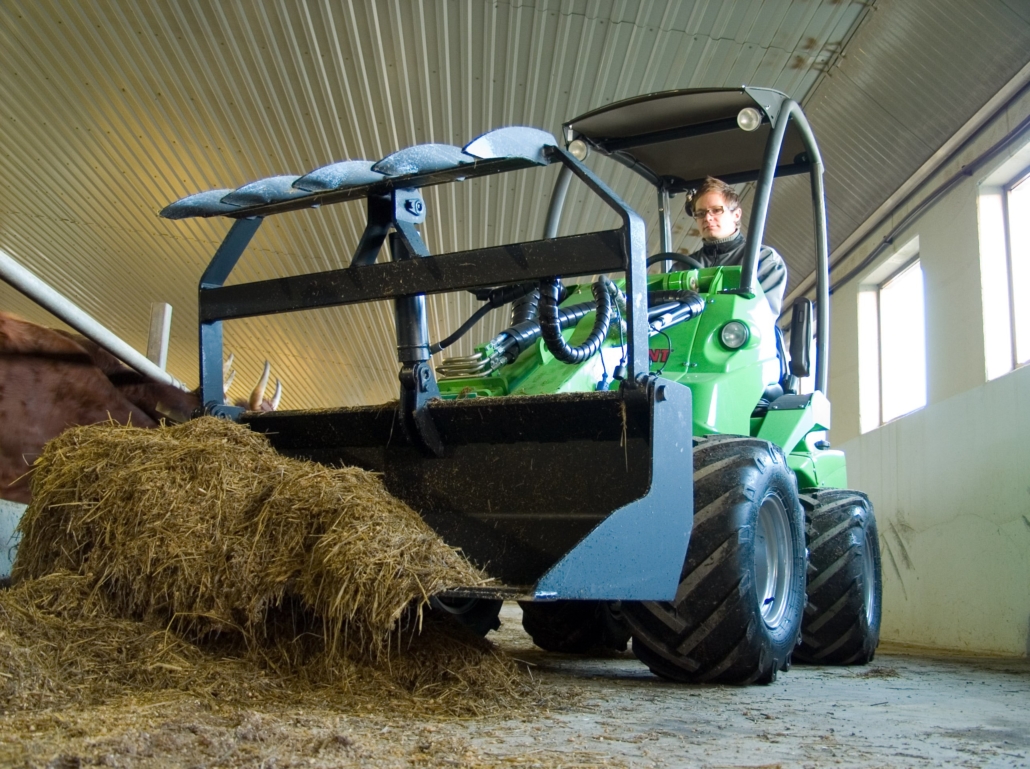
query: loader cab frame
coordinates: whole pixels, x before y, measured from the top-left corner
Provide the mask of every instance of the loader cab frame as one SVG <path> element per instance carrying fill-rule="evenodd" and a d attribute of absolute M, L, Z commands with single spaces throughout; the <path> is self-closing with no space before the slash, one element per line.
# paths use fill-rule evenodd
<path fill-rule="evenodd" d="M 740 287 L 728 290 L 750 296 L 757 281 L 758 252 L 761 246 L 775 177 L 805 173 L 809 174 L 815 231 L 816 275 L 816 352 L 815 389 L 827 394 L 829 349 L 829 296 L 828 241 L 823 162 L 811 128 L 799 105 L 783 93 L 769 89 L 744 86 L 736 89 L 685 89 L 634 97 L 588 112 L 563 124 L 565 145 L 578 156 L 585 156 L 586 146 L 632 169 L 657 189 L 659 246 L 662 253 L 671 252 L 671 197 L 697 188 L 706 176 L 714 176 L 730 184 L 755 182 L 755 191 L 749 219 Z M 553 190 L 544 237 L 555 238 L 571 175 L 567 168 L 563 168 Z M 794 310 L 794 317 L 808 317 L 800 306 Z"/>

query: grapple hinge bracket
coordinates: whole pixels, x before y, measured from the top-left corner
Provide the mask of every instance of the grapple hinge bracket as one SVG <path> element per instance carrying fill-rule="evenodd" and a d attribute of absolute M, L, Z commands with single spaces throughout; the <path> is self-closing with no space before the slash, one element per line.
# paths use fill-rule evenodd
<path fill-rule="evenodd" d="M 420 361 L 402 367 L 400 374 L 401 392 L 399 407 L 399 417 L 408 441 L 422 448 L 427 454 L 442 456 L 444 449 L 439 433 L 425 404 L 432 399 L 441 397 L 439 389 L 428 362 Z"/>

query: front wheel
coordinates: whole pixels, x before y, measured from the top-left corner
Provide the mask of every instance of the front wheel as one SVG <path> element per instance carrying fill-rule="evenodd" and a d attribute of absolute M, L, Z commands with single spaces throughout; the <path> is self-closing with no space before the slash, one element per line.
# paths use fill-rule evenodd
<path fill-rule="evenodd" d="M 622 613 L 633 634 L 633 652 L 656 674 L 679 682 L 772 683 L 778 670 L 787 670 L 800 632 L 803 607 L 806 563 L 802 510 L 798 501 L 795 478 L 778 446 L 758 439 L 732 436 L 713 436 L 694 440 L 694 516 L 692 533 L 677 595 L 671 602 L 623 602 Z"/>
<path fill-rule="evenodd" d="M 499 617 L 503 602 L 499 600 L 468 597 L 446 597 L 432 596 L 430 600 L 430 610 L 442 615 L 447 614 L 460 624 L 468 628 L 479 636 L 485 637 L 490 631 L 499 629 L 501 624 Z"/>
<path fill-rule="evenodd" d="M 877 530 L 872 506 L 866 494 L 848 489 L 806 489 L 799 498 L 805 510 L 807 539 L 810 562 L 807 591 L 808 597 L 802 628 L 802 641 L 795 655 L 799 662 L 829 665 L 856 665 L 871 662 L 878 644 L 881 617 L 882 579 Z"/>
<path fill-rule="evenodd" d="M 522 625 L 537 646 L 547 651 L 566 653 L 584 654 L 596 650 L 611 650 L 622 651 L 626 649 L 630 633 L 611 606 L 607 602 L 584 600 L 563 600 L 545 603 L 520 602 L 523 612 Z"/>

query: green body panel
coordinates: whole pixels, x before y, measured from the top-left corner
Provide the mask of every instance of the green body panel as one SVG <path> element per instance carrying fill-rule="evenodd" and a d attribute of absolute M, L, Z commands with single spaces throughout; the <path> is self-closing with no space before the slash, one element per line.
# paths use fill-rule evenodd
<path fill-rule="evenodd" d="M 760 288 L 753 297 L 720 292 L 739 286 L 740 267 L 732 266 L 649 275 L 648 290 L 697 290 L 706 300 L 706 309 L 700 316 L 650 336 L 650 370 L 692 389 L 694 435 L 719 434 L 752 435 L 775 443 L 789 453 L 789 463 L 798 476 L 799 486 L 844 486 L 846 477 L 842 452 L 817 449 L 805 436 L 829 428 L 829 402 L 818 392 L 806 408 L 770 411 L 762 418 L 751 414 L 767 386 L 778 381 L 780 373 L 774 330 L 775 318 Z M 443 378 L 438 383 L 444 399 L 458 398 L 583 392 L 618 386 L 611 378 L 624 353 L 618 324 L 614 320 L 600 353 L 580 364 L 570 365 L 556 360 L 539 339 L 515 361 L 484 376 Z M 728 350 L 720 340 L 720 331 L 729 320 L 741 320 L 748 326 L 749 339 L 740 349 Z M 574 347 L 587 338 L 593 326 L 595 313 L 591 312 L 562 334 Z M 590 284 L 571 286 L 563 307 L 593 301 Z M 490 352 L 485 346 L 476 349 Z"/>
<path fill-rule="evenodd" d="M 816 391 L 803 408 L 778 410 L 770 409 L 758 429 L 757 437 L 775 443 L 791 453 L 804 437 L 814 430 L 827 430 L 830 426 L 830 404 L 822 393 Z"/>
<path fill-rule="evenodd" d="M 818 433 L 811 433 L 787 457 L 788 466 L 796 473 L 799 488 L 825 487 L 834 488 L 847 488 L 847 477 L 845 455 L 842 451 L 827 449 L 819 449 L 814 446 Z"/>

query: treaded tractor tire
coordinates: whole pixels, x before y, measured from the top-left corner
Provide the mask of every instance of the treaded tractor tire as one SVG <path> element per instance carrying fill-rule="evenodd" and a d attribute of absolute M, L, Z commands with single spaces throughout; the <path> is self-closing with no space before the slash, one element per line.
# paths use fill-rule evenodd
<path fill-rule="evenodd" d="M 601 649 L 625 651 L 631 634 L 624 624 L 612 611 L 607 602 L 562 600 L 551 602 L 520 602 L 523 612 L 522 625 L 537 646 L 547 651 L 580 654 Z"/>
<path fill-rule="evenodd" d="M 797 498 L 796 479 L 779 447 L 760 439 L 732 436 L 694 438 L 694 509 L 693 528 L 677 595 L 672 602 L 622 602 L 622 613 L 633 634 L 633 653 L 657 675 L 680 682 L 771 683 L 779 670 L 787 670 L 800 633 L 804 603 L 805 563 L 803 513 Z"/>
<path fill-rule="evenodd" d="M 802 641 L 794 656 L 798 661 L 812 664 L 835 665 L 859 665 L 871 662 L 878 644 L 881 618 L 882 578 L 877 529 L 872 506 L 866 495 L 858 491 L 834 489 L 807 489 L 799 496 L 805 511 L 807 545 L 809 550 L 808 597 L 802 624 Z"/>
<path fill-rule="evenodd" d="M 434 596 L 430 598 L 430 610 L 437 613 L 449 615 L 456 621 L 480 636 L 485 637 L 490 631 L 499 629 L 501 625 L 499 615 L 503 604 L 501 600 L 477 598 L 445 598 Z"/>

